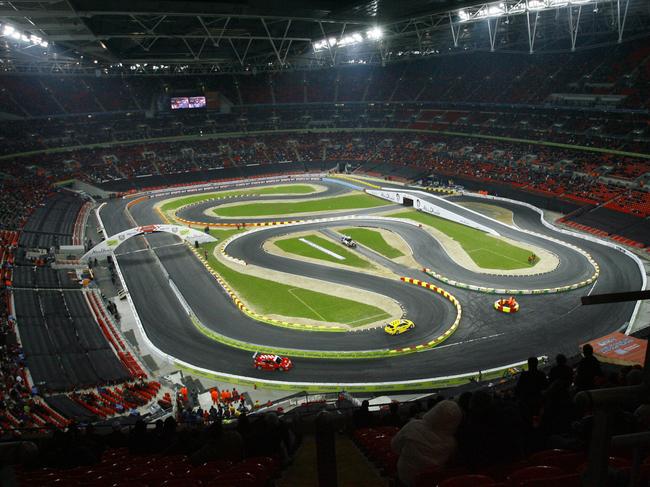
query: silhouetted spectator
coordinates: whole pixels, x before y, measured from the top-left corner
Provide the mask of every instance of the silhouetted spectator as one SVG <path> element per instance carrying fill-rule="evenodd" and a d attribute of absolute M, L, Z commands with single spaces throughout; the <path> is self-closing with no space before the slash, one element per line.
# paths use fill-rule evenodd
<path fill-rule="evenodd" d="M 565 377 L 560 377 L 553 381 L 544 393 L 544 403 L 541 418 L 540 426 L 544 434 L 549 435 L 564 435 L 569 433 L 571 429 L 571 424 L 577 417 L 577 412 L 570 393 L 570 384 Z"/>
<path fill-rule="evenodd" d="M 547 386 L 548 382 L 544 373 L 538 370 L 538 360 L 535 356 L 528 359 L 528 370 L 522 372 L 516 385 L 515 390 L 515 395 L 519 402 L 525 422 L 532 423 L 532 418 L 538 413 L 542 403 L 542 392 Z"/>
<path fill-rule="evenodd" d="M 147 435 L 146 426 L 145 422 L 141 419 L 138 419 L 135 424 L 129 435 L 128 443 L 129 451 L 134 454 L 143 454 L 147 452 L 149 447 L 149 439 Z"/>
<path fill-rule="evenodd" d="M 603 377 L 603 373 L 601 369 L 599 361 L 593 356 L 593 347 L 589 344 L 585 344 L 582 349 L 583 357 L 577 366 L 576 370 L 575 383 L 576 391 L 582 391 L 596 388 L 596 377 Z"/>
<path fill-rule="evenodd" d="M 372 426 L 373 422 L 373 417 L 369 410 L 369 400 L 364 400 L 361 405 L 358 409 L 354 411 L 352 419 L 353 423 L 353 427 L 356 429 L 360 428 L 364 428 Z"/>
<path fill-rule="evenodd" d="M 106 445 L 111 448 L 121 448 L 127 446 L 127 437 L 123 434 L 119 421 L 112 422 L 112 431 L 106 436 L 105 441 Z"/>
<path fill-rule="evenodd" d="M 392 401 L 389 405 L 389 409 L 388 413 L 383 416 L 382 420 L 382 424 L 386 426 L 390 426 L 401 427 L 402 425 L 402 421 L 401 417 L 399 413 L 400 405 L 398 401 Z"/>
<path fill-rule="evenodd" d="M 558 354 L 556 357 L 556 363 L 551 369 L 549 373 L 549 383 L 551 384 L 557 380 L 562 380 L 567 383 L 568 387 L 572 384 L 573 380 L 573 369 L 567 364 L 567 360 L 566 356 L 562 354 Z"/>

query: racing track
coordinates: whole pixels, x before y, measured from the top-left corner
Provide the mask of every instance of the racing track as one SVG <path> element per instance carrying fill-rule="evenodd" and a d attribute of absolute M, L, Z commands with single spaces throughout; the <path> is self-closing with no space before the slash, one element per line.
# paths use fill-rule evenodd
<path fill-rule="evenodd" d="M 523 311 L 515 315 L 503 315 L 491 309 L 495 296 L 451 287 L 413 270 L 406 275 L 440 285 L 458 298 L 464 309 L 459 330 L 441 345 L 428 351 L 385 358 L 357 360 L 294 359 L 296 367 L 286 376 L 252 369 L 250 352 L 222 345 L 201 334 L 194 326 L 180 305 L 156 259 L 160 261 L 203 325 L 226 335 L 259 344 L 315 350 L 353 350 L 402 346 L 435 336 L 453 320 L 454 308 L 439 296 L 421 288 L 348 270 L 322 266 L 268 254 L 260 250 L 261 242 L 271 236 L 309 228 L 319 230 L 342 223 L 313 223 L 292 227 L 272 227 L 235 240 L 227 249 L 228 253 L 260 266 L 319 278 L 385 294 L 403 304 L 408 317 L 418 324 L 413 332 L 390 338 L 379 329 L 361 332 L 333 333 L 295 331 L 256 322 L 241 313 L 189 249 L 170 235 L 156 234 L 128 241 L 119 248 L 117 258 L 148 337 L 158 349 L 181 360 L 209 370 L 255 378 L 309 382 L 346 383 L 403 381 L 474 372 L 519 361 L 529 356 L 562 352 L 573 354 L 580 343 L 620 328 L 631 316 L 635 303 L 621 303 L 587 307 L 580 307 L 579 297 L 593 290 L 599 293 L 641 289 L 642 278 L 635 262 L 620 252 L 605 246 L 555 232 L 542 225 L 537 212 L 518 205 L 499 203 L 513 211 L 516 225 L 520 228 L 555 237 L 583 248 L 600 264 L 601 274 L 593 289 L 587 288 L 555 295 L 518 296 Z M 354 224 L 378 225 L 403 235 L 422 264 L 455 279 L 497 287 L 494 283 L 516 281 L 525 286 L 545 287 L 578 281 L 593 270 L 583 256 L 561 245 L 543 240 L 544 247 L 559 255 L 560 265 L 555 272 L 534 277 L 501 277 L 476 274 L 456 265 L 427 233 L 405 223 L 371 221 L 361 216 Z M 134 225 L 125 210 L 126 200 L 110 200 L 100 213 L 109 236 Z M 511 237 L 540 245 L 539 237 L 528 235 L 469 211 L 453 208 Z M 130 211 L 137 224 L 160 223 L 160 216 L 152 209 L 157 199 L 149 199 L 132 207 Z M 271 195 L 273 199 L 296 198 Z M 337 194 L 346 190 L 336 187 Z M 147 250 L 147 242 L 154 250 Z"/>

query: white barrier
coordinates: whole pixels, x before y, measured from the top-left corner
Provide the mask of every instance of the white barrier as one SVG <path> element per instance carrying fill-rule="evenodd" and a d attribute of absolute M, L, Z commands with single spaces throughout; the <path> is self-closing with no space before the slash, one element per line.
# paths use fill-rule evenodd
<path fill-rule="evenodd" d="M 499 236 L 498 232 L 491 228 L 461 216 L 421 198 L 413 193 L 420 193 L 427 196 L 434 196 L 427 193 L 416 191 L 407 192 L 390 188 L 382 188 L 378 190 L 374 189 L 365 189 L 367 193 L 380 198 L 400 204 L 403 204 L 404 196 L 408 196 L 408 198 L 413 200 L 415 209 L 422 211 L 429 214 L 465 225 L 487 233 L 494 236 Z"/>
<path fill-rule="evenodd" d="M 144 191 L 137 193 L 124 196 L 121 198 L 132 198 L 135 196 L 148 196 L 151 198 L 165 196 L 171 196 L 189 193 L 202 192 L 232 188 L 258 186 L 256 185 L 269 184 L 288 183 L 296 181 L 320 181 L 325 175 L 320 173 L 319 175 L 303 176 L 279 176 L 256 179 L 246 179 L 224 182 L 219 182 L 196 185 L 190 185 L 171 189 L 167 188 L 155 190 Z"/>

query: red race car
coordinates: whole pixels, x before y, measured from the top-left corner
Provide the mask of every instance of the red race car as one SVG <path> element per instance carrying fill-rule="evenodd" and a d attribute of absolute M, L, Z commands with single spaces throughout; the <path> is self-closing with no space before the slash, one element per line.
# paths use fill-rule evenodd
<path fill-rule="evenodd" d="M 283 357 L 273 354 L 261 354 L 255 353 L 253 356 L 253 366 L 260 370 L 272 370 L 289 371 L 293 366 L 292 361 L 287 357 Z"/>

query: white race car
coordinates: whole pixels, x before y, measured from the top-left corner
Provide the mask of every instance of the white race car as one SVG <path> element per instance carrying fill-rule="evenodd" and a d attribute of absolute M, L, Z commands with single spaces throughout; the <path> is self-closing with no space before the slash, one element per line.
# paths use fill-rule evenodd
<path fill-rule="evenodd" d="M 356 248 L 357 244 L 356 243 L 351 237 L 345 235 L 341 235 L 340 242 L 344 245 L 350 248 Z"/>

